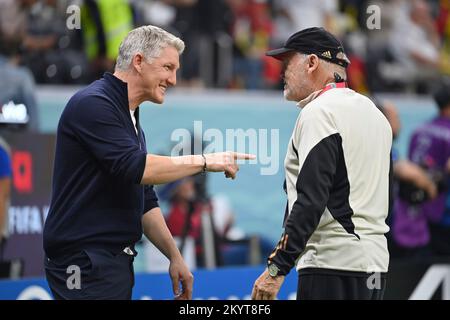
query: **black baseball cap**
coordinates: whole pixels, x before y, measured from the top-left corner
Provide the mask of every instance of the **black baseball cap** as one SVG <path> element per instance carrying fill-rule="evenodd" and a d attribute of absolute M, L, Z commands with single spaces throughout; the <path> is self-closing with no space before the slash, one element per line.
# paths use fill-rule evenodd
<path fill-rule="evenodd" d="M 322 28 L 315 27 L 304 29 L 292 35 L 286 42 L 282 48 L 271 50 L 266 53 L 267 56 L 271 56 L 279 60 L 283 60 L 284 56 L 288 53 L 293 52 L 298 52 L 306 54 L 315 54 L 320 58 L 344 67 L 348 66 L 350 62 L 345 53 L 342 44 L 334 35 Z"/>

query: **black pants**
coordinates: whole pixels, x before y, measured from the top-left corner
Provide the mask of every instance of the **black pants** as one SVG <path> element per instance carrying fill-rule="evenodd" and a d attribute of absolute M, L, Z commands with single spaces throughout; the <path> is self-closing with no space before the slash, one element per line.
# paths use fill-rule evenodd
<path fill-rule="evenodd" d="M 386 273 L 371 274 L 365 273 L 310 268 L 299 271 L 297 295 L 297 300 L 382 300 L 386 285 Z"/>
<path fill-rule="evenodd" d="M 429 227 L 431 238 L 430 243 L 433 255 L 438 256 L 450 256 L 450 227 L 442 225 L 436 224 L 431 224 L 430 222 Z"/>
<path fill-rule="evenodd" d="M 130 255 L 123 252 L 115 254 L 103 249 L 89 249 L 68 256 L 52 258 L 45 258 L 45 267 L 46 277 L 50 288 L 56 300 L 70 300 L 74 299 L 93 300 L 130 300 L 134 283 L 134 274 L 133 265 L 134 255 Z"/>

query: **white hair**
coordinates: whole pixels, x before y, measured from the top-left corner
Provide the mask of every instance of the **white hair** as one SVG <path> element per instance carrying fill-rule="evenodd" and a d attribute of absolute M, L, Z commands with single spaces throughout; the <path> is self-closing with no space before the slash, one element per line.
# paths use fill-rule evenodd
<path fill-rule="evenodd" d="M 347 80 L 347 75 L 346 68 L 337 64 L 328 61 L 323 59 L 319 58 L 320 63 L 322 63 L 325 69 L 330 75 L 332 77 L 334 77 L 334 73 L 337 73 L 342 79 Z M 310 54 L 299 53 L 302 57 L 303 59 L 307 59 L 309 55 Z"/>
<path fill-rule="evenodd" d="M 142 26 L 131 31 L 127 35 L 120 45 L 117 59 L 115 69 L 119 71 L 124 71 L 128 70 L 133 58 L 135 54 L 140 53 L 150 62 L 155 58 L 159 57 L 163 49 L 169 46 L 174 47 L 178 52 L 181 55 L 184 50 L 185 46 L 184 42 L 180 39 L 172 34 L 158 27 L 150 25 Z"/>

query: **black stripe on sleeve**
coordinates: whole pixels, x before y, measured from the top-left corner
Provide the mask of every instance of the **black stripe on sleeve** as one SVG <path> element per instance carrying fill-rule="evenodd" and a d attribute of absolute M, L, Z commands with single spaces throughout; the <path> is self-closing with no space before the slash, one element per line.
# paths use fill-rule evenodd
<path fill-rule="evenodd" d="M 292 139 L 292 144 L 291 142 L 293 150 L 297 157 L 297 159 L 299 155 L 298 154 L 298 150 L 295 148 L 293 140 Z"/>
<path fill-rule="evenodd" d="M 389 179 L 389 196 L 388 213 L 391 213 L 393 209 L 394 197 L 394 184 L 393 161 L 392 152 L 391 150 L 390 156 L 390 160 Z"/>
<path fill-rule="evenodd" d="M 280 268 L 280 274 L 287 274 L 294 265 L 298 257 L 304 249 L 307 242 L 319 223 L 321 217 L 329 200 L 330 192 L 334 184 L 335 176 L 340 154 L 339 153 L 342 140 L 339 134 L 337 133 L 323 139 L 311 149 L 302 166 L 297 180 L 296 187 L 298 195 L 290 214 L 286 222 L 285 230 L 282 239 L 276 249 L 269 258 L 269 262 L 273 262 Z"/>
<path fill-rule="evenodd" d="M 342 225 L 346 232 L 355 236 L 360 239 L 359 235 L 355 233 L 355 227 L 351 219 L 353 212 L 349 202 L 350 192 L 350 184 L 348 178 L 347 170 L 342 145 L 342 140 L 340 136 L 338 138 L 338 154 L 336 173 L 333 186 L 331 190 L 327 206 L 334 219 Z"/>

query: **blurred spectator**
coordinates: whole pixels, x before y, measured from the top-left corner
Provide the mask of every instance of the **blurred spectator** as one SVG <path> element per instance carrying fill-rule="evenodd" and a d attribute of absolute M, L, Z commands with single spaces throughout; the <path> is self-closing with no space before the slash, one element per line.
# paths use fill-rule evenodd
<path fill-rule="evenodd" d="M 320 1 L 314 0 L 274 0 L 275 22 L 274 46 L 277 47 L 285 42 L 293 32 L 302 30 L 306 28 L 315 27 L 323 27 L 327 30 L 334 33 L 335 31 L 335 17 L 338 11 L 338 0 L 324 0 Z"/>
<path fill-rule="evenodd" d="M 170 205 L 169 212 L 167 218 L 167 225 L 173 236 L 180 237 L 181 243 L 185 242 L 187 235 L 195 240 L 197 266 L 205 266 L 203 245 L 202 240 L 202 215 L 204 209 L 210 212 L 210 207 L 207 208 L 205 203 L 198 199 L 195 192 L 194 179 L 189 177 L 172 183 L 167 185 L 163 192 L 157 194 L 163 198 L 167 194 Z M 220 262 L 216 260 L 216 264 L 220 264 Z"/>
<path fill-rule="evenodd" d="M 149 24 L 157 26 L 167 30 L 169 30 L 171 25 L 175 18 L 176 13 L 176 9 L 171 5 L 172 1 L 168 0 L 131 0 L 130 2 L 133 7 L 137 26 L 138 25 L 144 25 Z"/>
<path fill-rule="evenodd" d="M 232 54 L 232 40 L 229 32 L 232 16 L 230 9 L 224 0 L 154 0 L 150 1 L 142 0 L 132 0 L 139 24 L 150 24 L 159 26 L 169 30 L 184 39 L 187 44 L 185 51 L 181 57 L 181 65 L 178 86 L 198 88 L 209 87 L 224 87 L 228 84 L 231 72 Z"/>
<path fill-rule="evenodd" d="M 180 237 L 182 240 L 188 236 L 194 239 L 196 244 L 196 254 L 197 266 L 201 267 L 205 267 L 205 260 L 203 242 L 203 237 L 202 214 L 209 214 L 212 221 L 215 241 L 216 259 L 216 265 L 241 265 L 250 263 L 252 253 L 251 250 L 259 250 L 256 254 L 259 258 L 258 264 L 262 262 L 261 258 L 267 257 L 270 253 L 273 247 L 273 243 L 260 237 L 247 237 L 244 232 L 234 225 L 234 215 L 228 200 L 225 196 L 221 195 L 210 197 L 201 194 L 207 192 L 204 190 L 206 181 L 202 176 L 196 176 L 183 179 L 167 185 L 158 191 L 158 195 L 161 199 L 168 198 L 170 205 L 169 213 L 167 217 L 167 224 L 173 236 Z M 255 241 L 258 244 L 253 248 L 251 248 L 251 241 Z"/>
<path fill-rule="evenodd" d="M 9 147 L 0 135 L 0 261 L 3 261 L 3 251 L 7 236 L 8 236 L 8 213 L 10 198 L 11 177 L 12 173 Z"/>
<path fill-rule="evenodd" d="M 175 9 L 175 18 L 172 27 L 177 31 L 187 44 L 185 51 L 181 57 L 180 80 L 180 84 L 184 86 L 195 87 L 202 87 L 206 85 L 200 75 L 200 42 L 201 32 L 199 22 L 201 20 L 198 8 L 199 4 L 199 0 L 174 0 L 170 1 Z M 209 54 L 212 50 L 208 50 Z"/>
<path fill-rule="evenodd" d="M 439 61 L 440 41 L 432 14 L 431 13 L 429 4 L 423 0 L 413 0 L 404 3 L 398 9 L 390 38 L 390 47 L 395 58 L 398 63 L 400 68 L 396 74 L 392 74 L 393 68 L 384 70 L 387 76 L 390 72 L 392 77 L 396 77 L 409 86 L 414 86 L 417 92 L 423 92 L 429 89 L 427 86 L 428 81 L 437 79 L 438 75 L 440 60 Z"/>
<path fill-rule="evenodd" d="M 449 175 L 448 164 L 450 156 L 450 86 L 448 82 L 441 85 L 434 96 L 439 109 L 439 116 L 416 130 L 411 139 L 409 151 L 409 157 L 411 161 L 422 167 L 437 186 L 437 197 L 432 199 L 412 188 L 407 192 L 410 196 L 401 198 L 397 201 L 393 226 L 394 239 L 398 245 L 404 248 L 426 248 L 429 244 L 433 255 L 450 255 L 450 210 L 448 184 Z"/>
<path fill-rule="evenodd" d="M 269 48 L 269 43 L 273 28 L 270 15 L 268 4 L 266 0 L 251 0 L 247 1 L 241 0 L 226 0 L 233 12 L 234 20 L 232 30 L 235 51 L 234 58 L 234 82 L 232 87 L 250 89 L 261 89 L 265 87 L 263 58 L 266 52 Z"/>
<path fill-rule="evenodd" d="M 446 0 L 439 0 L 439 13 L 437 19 L 437 24 L 438 32 L 442 40 L 441 57 L 441 71 L 443 74 L 450 75 L 450 1 Z"/>
<path fill-rule="evenodd" d="M 364 47 L 365 51 L 363 57 L 365 65 L 365 78 L 370 92 L 380 92 L 404 90 L 405 86 L 401 69 L 399 72 L 399 62 L 397 62 L 390 44 L 390 40 L 394 24 L 399 18 L 398 12 L 404 12 L 404 0 L 370 0 L 366 1 L 348 0 L 345 2 L 352 2 L 353 6 L 356 10 L 357 18 L 360 29 L 364 32 L 365 37 L 364 42 Z M 371 5 L 376 6 L 379 10 L 380 16 L 378 16 L 379 30 L 368 25 L 369 17 L 366 9 Z M 350 59 L 352 63 L 351 69 L 354 61 Z M 375 19 L 370 22 L 374 23 Z"/>
<path fill-rule="evenodd" d="M 196 265 L 203 268 L 206 265 L 204 245 L 203 241 L 202 218 L 202 214 L 206 213 L 212 222 L 213 216 L 211 215 L 212 209 L 211 204 L 209 199 L 202 199 L 196 189 L 196 184 L 194 178 L 189 177 L 167 185 L 158 194 L 163 200 L 167 195 L 170 207 L 167 219 L 167 225 L 173 236 L 181 238 L 181 247 L 183 247 L 187 237 L 191 237 L 195 241 Z M 215 255 L 215 265 L 222 265 L 221 255 L 219 251 L 219 235 L 216 229 L 213 229 L 214 247 Z"/>
<path fill-rule="evenodd" d="M 227 240 L 241 240 L 245 238 L 245 234 L 243 230 L 238 227 L 235 223 L 235 215 L 233 211 L 229 200 L 227 196 L 223 194 L 219 194 L 213 196 L 211 200 L 214 213 L 214 221 L 215 227 L 217 231 L 221 237 Z"/>
<path fill-rule="evenodd" d="M 231 70 L 231 62 L 222 60 L 225 53 L 227 59 L 232 59 L 232 41 L 229 32 L 232 17 L 230 9 L 224 0 L 218 0 L 214 1 L 206 0 L 173 0 L 169 1 L 176 9 L 176 15 L 175 20 L 172 25 L 186 42 L 188 44 L 182 57 L 181 68 L 181 85 L 192 87 L 207 87 L 224 86 L 224 81 L 220 79 Z M 226 66 L 227 62 L 230 66 Z"/>
<path fill-rule="evenodd" d="M 37 105 L 35 95 L 35 86 L 33 77 L 31 73 L 27 68 L 16 65 L 14 58 L 7 58 L 0 54 L 0 107 L 11 103 L 15 105 L 23 104 L 26 107 L 29 119 L 27 125 L 27 129 L 34 132 L 39 130 L 38 120 Z"/>
<path fill-rule="evenodd" d="M 248 235 L 240 228 L 235 224 L 235 216 L 228 198 L 224 194 L 219 194 L 212 197 L 212 207 L 214 215 L 214 224 L 222 242 L 220 249 L 223 265 L 233 265 L 260 264 L 265 261 L 272 252 L 275 243 L 262 235 Z"/>
<path fill-rule="evenodd" d="M 132 30 L 134 25 L 132 8 L 127 0 L 85 0 L 81 8 L 81 24 L 83 39 L 84 49 L 90 64 L 93 79 L 97 79 L 106 71 L 112 71 L 117 57 L 120 44 L 128 32 Z"/>
<path fill-rule="evenodd" d="M 27 1 L 19 0 L 0 0 L 0 50 L 3 54 L 8 53 L 8 55 L 17 54 L 24 37 L 26 29 L 26 15 L 24 11 Z"/>
<path fill-rule="evenodd" d="M 368 35 L 366 31 L 366 21 L 367 17 L 366 10 L 368 1 L 350 0 L 340 1 L 340 10 L 343 12 L 336 19 L 337 30 L 342 32 L 341 39 L 346 50 L 347 55 L 351 63 L 347 68 L 347 82 L 349 87 L 359 93 L 365 94 L 369 94 L 369 84 L 368 73 L 366 68 L 366 64 L 368 45 Z"/>
<path fill-rule="evenodd" d="M 351 62 L 347 69 L 347 80 L 349 88 L 350 88 L 361 94 L 365 94 L 369 93 L 369 88 L 367 82 L 367 72 L 364 60 L 359 56 L 353 53 L 354 52 L 350 49 L 346 51 L 348 52 L 348 57 Z"/>
<path fill-rule="evenodd" d="M 25 11 L 27 16 L 26 23 L 26 30 L 22 45 L 22 49 L 21 62 L 30 68 L 34 75 L 37 82 L 42 83 L 64 84 L 73 83 L 85 83 L 88 79 L 88 73 L 87 60 L 83 52 L 81 42 L 81 31 L 76 29 L 70 31 L 66 24 L 67 15 L 66 10 L 72 1 L 68 0 L 47 0 L 34 3 L 32 6 L 27 7 Z"/>
<path fill-rule="evenodd" d="M 427 172 L 418 165 L 406 159 L 400 159 L 397 151 L 393 146 L 392 155 L 393 160 L 394 188 L 392 191 L 394 198 L 394 207 L 390 209 L 389 215 L 387 220 L 388 224 L 391 228 L 391 232 L 387 236 L 388 240 L 389 250 L 392 258 L 417 257 L 421 257 L 428 254 L 428 250 L 427 243 L 419 240 L 419 242 L 409 246 L 402 244 L 398 244 L 394 237 L 398 236 L 398 229 L 393 227 L 393 220 L 400 218 L 395 215 L 398 201 L 418 201 L 425 198 L 432 199 L 436 198 L 437 194 L 437 189 L 436 185 L 427 174 Z M 392 128 L 394 142 L 399 135 L 401 128 L 401 124 L 396 107 L 392 102 L 384 101 L 382 104 L 378 103 L 378 106 L 388 120 Z M 420 236 L 420 234 L 426 232 L 426 218 L 422 215 L 418 215 L 409 221 L 409 228 L 415 232 L 414 236 L 419 235 L 418 239 L 425 238 Z M 396 220 L 397 225 L 399 220 Z"/>
<path fill-rule="evenodd" d="M 5 105 L 11 103 L 15 105 L 24 104 L 27 109 L 29 120 L 27 128 L 32 131 L 38 131 L 38 123 L 37 104 L 35 96 L 35 86 L 33 77 L 31 73 L 26 67 L 19 67 L 21 43 L 25 36 L 25 25 L 26 17 L 22 9 L 28 1 L 0 0 L 0 96 L 0 108 Z"/>
<path fill-rule="evenodd" d="M 394 177 L 397 183 L 402 183 L 411 184 L 413 188 L 415 188 L 416 192 L 420 192 L 422 197 L 427 197 L 433 200 L 437 195 L 437 186 L 428 176 L 425 170 L 416 164 L 407 159 L 400 159 L 397 151 L 394 146 L 392 151 L 393 165 L 393 171 Z M 393 133 L 393 140 L 396 141 L 401 129 L 401 123 L 396 106 L 391 101 L 385 101 L 379 107 L 390 123 Z"/>

